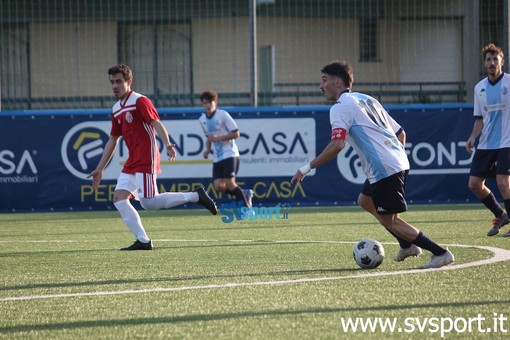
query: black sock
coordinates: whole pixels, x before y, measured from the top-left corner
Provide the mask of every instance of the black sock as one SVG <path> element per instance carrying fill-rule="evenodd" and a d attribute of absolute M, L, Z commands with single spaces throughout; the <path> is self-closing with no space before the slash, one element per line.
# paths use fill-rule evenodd
<path fill-rule="evenodd" d="M 246 207 L 247 205 L 248 207 L 248 203 L 242 189 L 238 185 L 236 188 L 230 191 L 230 195 L 231 193 L 236 199 L 236 201 L 243 201 Z"/>
<path fill-rule="evenodd" d="M 500 217 L 503 213 L 504 212 L 501 208 L 495 197 L 491 191 L 488 196 L 480 200 L 494 215 L 496 217 Z"/>
<path fill-rule="evenodd" d="M 442 255 L 446 253 L 446 250 L 430 239 L 420 231 L 419 235 L 418 236 L 413 242 L 415 245 L 420 247 L 429 251 L 433 254 L 437 256 L 438 256 Z"/>

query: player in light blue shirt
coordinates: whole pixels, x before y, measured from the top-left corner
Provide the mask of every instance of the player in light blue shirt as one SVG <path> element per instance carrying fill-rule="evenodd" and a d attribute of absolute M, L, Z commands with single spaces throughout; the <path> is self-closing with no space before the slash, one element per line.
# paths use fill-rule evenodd
<path fill-rule="evenodd" d="M 367 176 L 377 219 L 385 228 L 397 238 L 402 248 L 402 240 L 407 243 L 408 249 L 400 249 L 404 256 L 400 260 L 416 255 L 411 249 L 422 248 L 428 250 L 432 253 L 430 261 L 419 268 L 438 268 L 454 262 L 454 255 L 447 249 L 442 247 L 430 239 L 422 232 L 402 219 L 399 214 L 406 211 L 405 191 L 406 181 L 409 169 L 409 164 L 404 146 L 398 138 L 395 131 L 397 124 L 376 99 L 365 94 L 350 91 L 353 81 L 353 72 L 350 66 L 344 61 L 335 61 L 321 68 L 322 80 L 320 87 L 327 99 L 337 102 L 330 108 L 331 138 L 329 143 L 321 153 L 313 160 L 299 169 L 292 178 L 290 182 L 300 182 L 312 170 L 336 158 L 348 142 L 358 154 L 364 170 Z"/>
<path fill-rule="evenodd" d="M 240 163 L 240 156 L 235 139 L 240 136 L 239 128 L 234 120 L 227 111 L 217 108 L 218 94 L 213 91 L 205 91 L 201 94 L 200 99 L 205 110 L 199 118 L 199 122 L 207 139 L 206 146 L 203 157 L 207 159 L 212 150 L 213 158 L 213 183 L 214 187 L 218 192 L 230 194 L 235 197 L 236 201 L 242 201 L 247 208 L 252 206 L 253 189 L 243 189 L 237 184 L 236 179 Z"/>
<path fill-rule="evenodd" d="M 494 215 L 493 225 L 486 236 L 495 236 L 503 226 L 509 223 L 510 199 L 510 75 L 503 72 L 504 55 L 501 49 L 493 44 L 489 44 L 482 49 L 484 64 L 488 76 L 480 81 L 474 88 L 474 111 L 475 123 L 471 134 L 466 144 L 467 152 L 472 153 L 477 138 L 479 137 L 478 145 L 473 157 L 468 184 L 469 188 Z M 501 208 L 494 195 L 485 184 L 485 179 L 496 177 L 497 186 L 504 201 L 505 211 Z M 510 230 L 502 236 L 510 238 Z"/>

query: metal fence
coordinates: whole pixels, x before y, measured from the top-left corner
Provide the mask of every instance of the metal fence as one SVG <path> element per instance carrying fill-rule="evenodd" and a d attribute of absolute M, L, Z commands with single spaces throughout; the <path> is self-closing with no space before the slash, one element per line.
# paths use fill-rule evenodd
<path fill-rule="evenodd" d="M 335 59 L 347 60 L 353 67 L 355 74 L 355 89 L 373 94 L 386 103 L 437 102 L 468 102 L 472 100 L 472 87 L 483 75 L 480 48 L 491 41 L 508 50 L 508 38 L 503 27 L 508 27 L 508 0 L 257 0 L 156 0 L 152 1 L 130 0 L 51 1 L 47 0 L 3 0 L 0 5 L 0 24 L 1 110 L 78 108 L 109 108 L 113 100 L 106 71 L 111 65 L 127 62 L 134 70 L 133 89 L 150 97 L 160 107 L 187 107 L 199 105 L 198 97 L 203 90 L 212 89 L 220 93 L 220 105 L 254 106 L 322 104 L 324 100 L 318 88 L 321 66 Z"/>

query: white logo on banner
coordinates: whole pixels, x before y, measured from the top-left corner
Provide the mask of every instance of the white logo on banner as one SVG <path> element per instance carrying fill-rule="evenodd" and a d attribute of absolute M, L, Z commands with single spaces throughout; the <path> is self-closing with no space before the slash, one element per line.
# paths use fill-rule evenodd
<path fill-rule="evenodd" d="M 106 143 L 109 137 L 110 122 L 86 122 L 78 124 L 69 130 L 64 137 L 61 147 L 61 155 L 64 164 L 69 171 L 78 178 L 85 179 L 89 173 L 95 169 L 103 152 Z M 108 179 L 110 177 L 103 174 L 103 178 Z M 115 178 L 119 175 L 117 171 Z"/>
<path fill-rule="evenodd" d="M 362 184 L 366 179 L 366 175 L 363 170 L 359 157 L 352 147 L 347 144 L 346 146 L 337 157 L 337 164 L 339 171 L 344 178 L 350 182 L 356 184 Z"/>
<path fill-rule="evenodd" d="M 292 177 L 296 169 L 315 158 L 316 152 L 315 118 L 295 118 L 291 119 L 277 118 L 266 118 L 264 119 L 235 119 L 242 134 L 236 141 L 240 152 L 240 166 L 238 177 L 262 177 L 285 176 Z M 171 141 L 176 144 L 177 157 L 175 161 L 168 161 L 162 144 L 158 137 L 158 147 L 160 147 L 162 173 L 158 174 L 158 178 L 188 179 L 193 178 L 208 178 L 212 176 L 212 156 L 205 160 L 202 155 L 206 145 L 206 139 L 197 118 L 192 120 L 170 120 L 162 121 L 168 131 Z M 96 167 L 108 139 L 111 125 L 111 121 L 93 121 L 78 124 L 70 129 L 66 134 L 62 142 L 61 153 L 63 161 L 67 169 L 76 177 L 84 179 Z M 127 159 L 128 151 L 121 138 L 110 163 L 103 173 L 103 179 L 116 179 L 121 171 L 124 163 Z M 314 170 L 309 176 L 315 174 Z"/>

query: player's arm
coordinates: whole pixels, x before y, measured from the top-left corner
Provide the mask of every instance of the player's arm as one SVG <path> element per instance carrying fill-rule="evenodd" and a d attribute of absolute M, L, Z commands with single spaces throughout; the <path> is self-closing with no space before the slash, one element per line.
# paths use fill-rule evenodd
<path fill-rule="evenodd" d="M 95 170 L 90 173 L 87 177 L 88 178 L 92 177 L 92 186 L 94 190 L 97 190 L 102 178 L 102 173 L 104 169 L 110 161 L 118 144 L 119 136 L 115 136 L 111 135 L 104 148 L 102 156 Z"/>
<path fill-rule="evenodd" d="M 171 144 L 168 133 L 165 127 L 161 122 L 160 120 L 152 120 L 151 123 L 158 135 L 162 140 L 165 146 L 167 153 L 169 157 L 168 159 L 171 161 L 175 160 L 176 156 L 176 153 L 174 148 L 175 144 Z"/>
<path fill-rule="evenodd" d="M 236 131 L 232 131 L 224 135 L 220 135 L 212 134 L 208 136 L 208 141 L 212 142 L 225 141 L 226 141 L 238 138 L 240 135 L 240 131 L 238 130 L 234 130 Z"/>
<path fill-rule="evenodd" d="M 327 163 L 336 157 L 341 151 L 345 146 L 345 140 L 339 140 L 335 139 L 330 141 L 330 142 L 322 152 L 315 159 L 310 162 L 310 168 L 314 169 Z"/>
<path fill-rule="evenodd" d="M 323 165 L 335 158 L 341 151 L 345 146 L 345 141 L 338 139 L 333 139 L 319 155 L 313 160 L 309 163 L 299 169 L 291 179 L 291 183 L 298 182 L 302 181 L 304 178 L 311 170 Z"/>
<path fill-rule="evenodd" d="M 404 129 L 402 127 L 397 133 L 396 135 L 398 140 L 405 146 L 406 140 L 406 134 Z"/>
<path fill-rule="evenodd" d="M 212 142 L 229 141 L 237 138 L 240 137 L 240 132 L 238 127 L 234 119 L 229 114 L 225 112 L 225 113 L 222 117 L 221 123 L 229 133 L 228 133 L 224 135 L 209 135 L 209 140 Z"/>
<path fill-rule="evenodd" d="M 480 134 L 483 128 L 483 107 L 485 106 L 480 99 L 482 97 L 477 93 L 483 90 L 479 89 L 479 85 L 476 85 L 474 89 L 474 96 L 473 115 L 475 120 L 472 131 L 470 136 L 466 142 L 466 149 L 468 153 L 472 153 L 473 151 L 476 139 Z"/>
<path fill-rule="evenodd" d="M 483 120 L 481 116 L 480 117 L 476 117 L 472 132 L 469 138 L 466 143 L 466 149 L 468 153 L 472 153 L 474 146 L 476 138 L 478 137 L 482 130 L 483 126 Z"/>
<path fill-rule="evenodd" d="M 211 149 L 212 143 L 209 139 L 207 139 L 206 144 L 205 151 L 204 149 L 203 156 L 206 160 L 207 159 Z"/>

